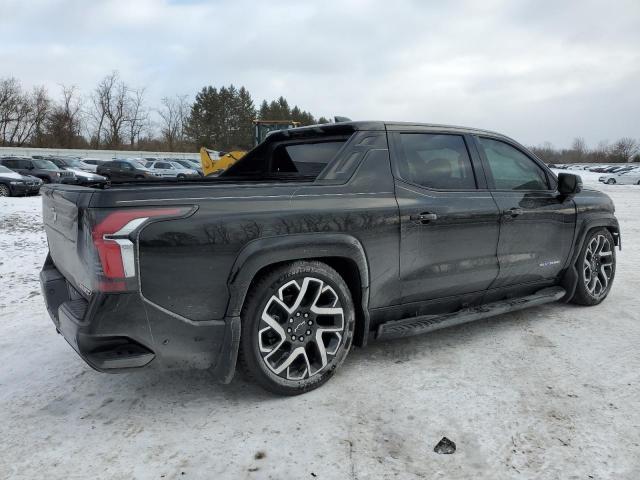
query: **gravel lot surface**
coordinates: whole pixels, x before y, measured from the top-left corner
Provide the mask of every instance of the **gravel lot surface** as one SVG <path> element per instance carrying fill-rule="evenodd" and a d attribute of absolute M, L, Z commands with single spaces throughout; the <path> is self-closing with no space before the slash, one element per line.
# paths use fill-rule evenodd
<path fill-rule="evenodd" d="M 40 198 L 0 198 L 0 478 L 219 479 L 379 479 L 383 478 L 474 479 L 530 478 L 552 479 L 640 479 L 640 203 L 640 186 L 599 186 L 614 199 L 621 224 L 624 249 L 620 253 L 613 292 L 603 304 L 591 308 L 552 304 L 413 338 L 376 343 L 353 351 L 335 378 L 319 390 L 294 398 L 277 398 L 237 377 L 229 386 L 214 384 L 206 372 L 140 372 L 118 375 L 98 374 L 85 365 L 55 330 L 45 310 L 39 290 L 38 272 L 46 254 L 46 240 L 40 222 Z M 438 455 L 432 450 L 444 435 L 456 443 L 457 451 L 451 455 Z M 586 183 L 597 184 L 597 175 L 584 174 Z"/>

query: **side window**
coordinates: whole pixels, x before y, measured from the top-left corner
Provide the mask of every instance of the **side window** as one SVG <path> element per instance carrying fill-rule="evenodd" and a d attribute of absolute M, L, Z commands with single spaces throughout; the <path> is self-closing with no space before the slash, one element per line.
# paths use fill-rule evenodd
<path fill-rule="evenodd" d="M 398 166 L 400 176 L 405 180 L 428 188 L 449 190 L 468 189 L 476 189 L 476 183 L 471 162 L 464 139 L 461 135 L 410 133 L 402 133 L 399 135 L 400 141 L 400 152 Z"/>
<path fill-rule="evenodd" d="M 530 158 L 509 144 L 497 140 L 479 137 L 479 142 L 484 152 L 488 163 L 490 187 L 501 190 L 548 190 L 549 186 L 544 171 Z"/>

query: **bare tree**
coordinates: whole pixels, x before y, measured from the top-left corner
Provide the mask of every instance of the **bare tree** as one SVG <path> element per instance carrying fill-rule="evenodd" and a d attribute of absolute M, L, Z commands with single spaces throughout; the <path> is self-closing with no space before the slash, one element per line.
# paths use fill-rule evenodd
<path fill-rule="evenodd" d="M 31 140 L 35 133 L 41 131 L 51 103 L 44 87 L 36 87 L 29 93 L 24 93 L 18 81 L 11 78 L 0 81 L 0 136 L 1 144 L 21 146 Z"/>
<path fill-rule="evenodd" d="M 76 86 L 68 86 L 62 85 L 62 99 L 61 103 L 53 107 L 48 116 L 45 127 L 45 139 L 47 146 L 52 146 L 64 148 L 74 148 L 87 141 L 82 138 L 83 123 L 84 121 L 82 107 L 82 102 Z"/>
<path fill-rule="evenodd" d="M 575 151 L 576 152 L 578 156 L 582 157 L 588 150 L 585 140 L 583 137 L 577 137 L 573 140 L 571 149 Z"/>
<path fill-rule="evenodd" d="M 126 121 L 129 144 L 132 148 L 139 141 L 142 131 L 150 125 L 149 112 L 145 105 L 144 96 L 145 92 L 145 88 L 141 88 L 134 90 L 130 90 L 126 104 Z"/>
<path fill-rule="evenodd" d="M 122 140 L 124 136 L 124 128 L 127 122 L 127 111 L 129 90 L 125 83 L 121 80 L 118 72 L 114 71 L 102 79 L 94 91 L 91 98 L 93 108 L 90 113 L 94 121 L 94 130 L 93 137 L 95 146 L 105 145 L 113 148 L 117 148 L 122 144 Z"/>
<path fill-rule="evenodd" d="M 21 87 L 17 79 L 11 77 L 11 78 L 0 79 L 0 144 L 5 145 L 8 143 L 8 137 L 11 124 L 15 121 L 18 108 L 20 102 L 20 98 L 22 94 Z"/>
<path fill-rule="evenodd" d="M 161 133 L 167 144 L 169 150 L 173 151 L 184 142 L 185 136 L 185 128 L 189 113 L 190 108 L 187 99 L 187 95 L 178 95 L 174 97 L 164 97 L 162 100 L 162 108 L 158 110 L 161 120 Z"/>
<path fill-rule="evenodd" d="M 106 123 L 107 113 L 118 76 L 118 72 L 113 72 L 101 80 L 91 96 L 92 108 L 89 113 L 94 122 L 94 130 L 92 134 L 92 139 L 95 146 L 100 148 L 102 141 L 106 136 Z"/>
<path fill-rule="evenodd" d="M 611 149 L 611 154 L 619 159 L 624 162 L 631 162 L 633 158 L 640 150 L 640 146 L 636 140 L 632 138 L 628 137 L 623 137 L 614 144 Z"/>

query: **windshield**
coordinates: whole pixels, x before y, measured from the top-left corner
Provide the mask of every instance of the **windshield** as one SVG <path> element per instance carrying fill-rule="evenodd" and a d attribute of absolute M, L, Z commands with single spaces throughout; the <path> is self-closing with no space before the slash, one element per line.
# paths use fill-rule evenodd
<path fill-rule="evenodd" d="M 84 165 L 82 161 L 76 159 L 72 159 L 70 160 L 65 160 L 65 161 L 67 164 L 68 165 L 75 168 L 79 168 L 84 167 Z"/>
<path fill-rule="evenodd" d="M 138 160 L 129 160 L 128 163 L 129 163 L 134 166 L 134 167 L 143 169 L 147 169 L 147 165 L 142 161 Z"/>
<path fill-rule="evenodd" d="M 48 160 L 35 159 L 33 162 L 35 168 L 45 170 L 59 170 L 59 169 L 55 164 Z"/>
<path fill-rule="evenodd" d="M 181 170 L 187 169 L 187 167 L 177 162 L 170 162 L 170 164 L 174 166 L 176 169 L 180 169 Z"/>
<path fill-rule="evenodd" d="M 14 171 L 2 165 L 0 165 L 0 173 L 15 173 Z"/>

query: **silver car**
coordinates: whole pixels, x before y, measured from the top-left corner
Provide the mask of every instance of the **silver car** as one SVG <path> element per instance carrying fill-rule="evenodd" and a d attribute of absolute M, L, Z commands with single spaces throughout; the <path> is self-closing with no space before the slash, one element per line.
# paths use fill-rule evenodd
<path fill-rule="evenodd" d="M 174 162 L 164 161 L 150 161 L 145 164 L 145 167 L 164 178 L 168 178 L 180 180 L 191 178 L 199 177 L 198 171 L 186 168 L 181 165 Z"/>
<path fill-rule="evenodd" d="M 609 173 L 598 178 L 599 182 L 605 183 L 607 184 L 640 185 L 640 169 L 635 168 L 621 173 Z"/>

